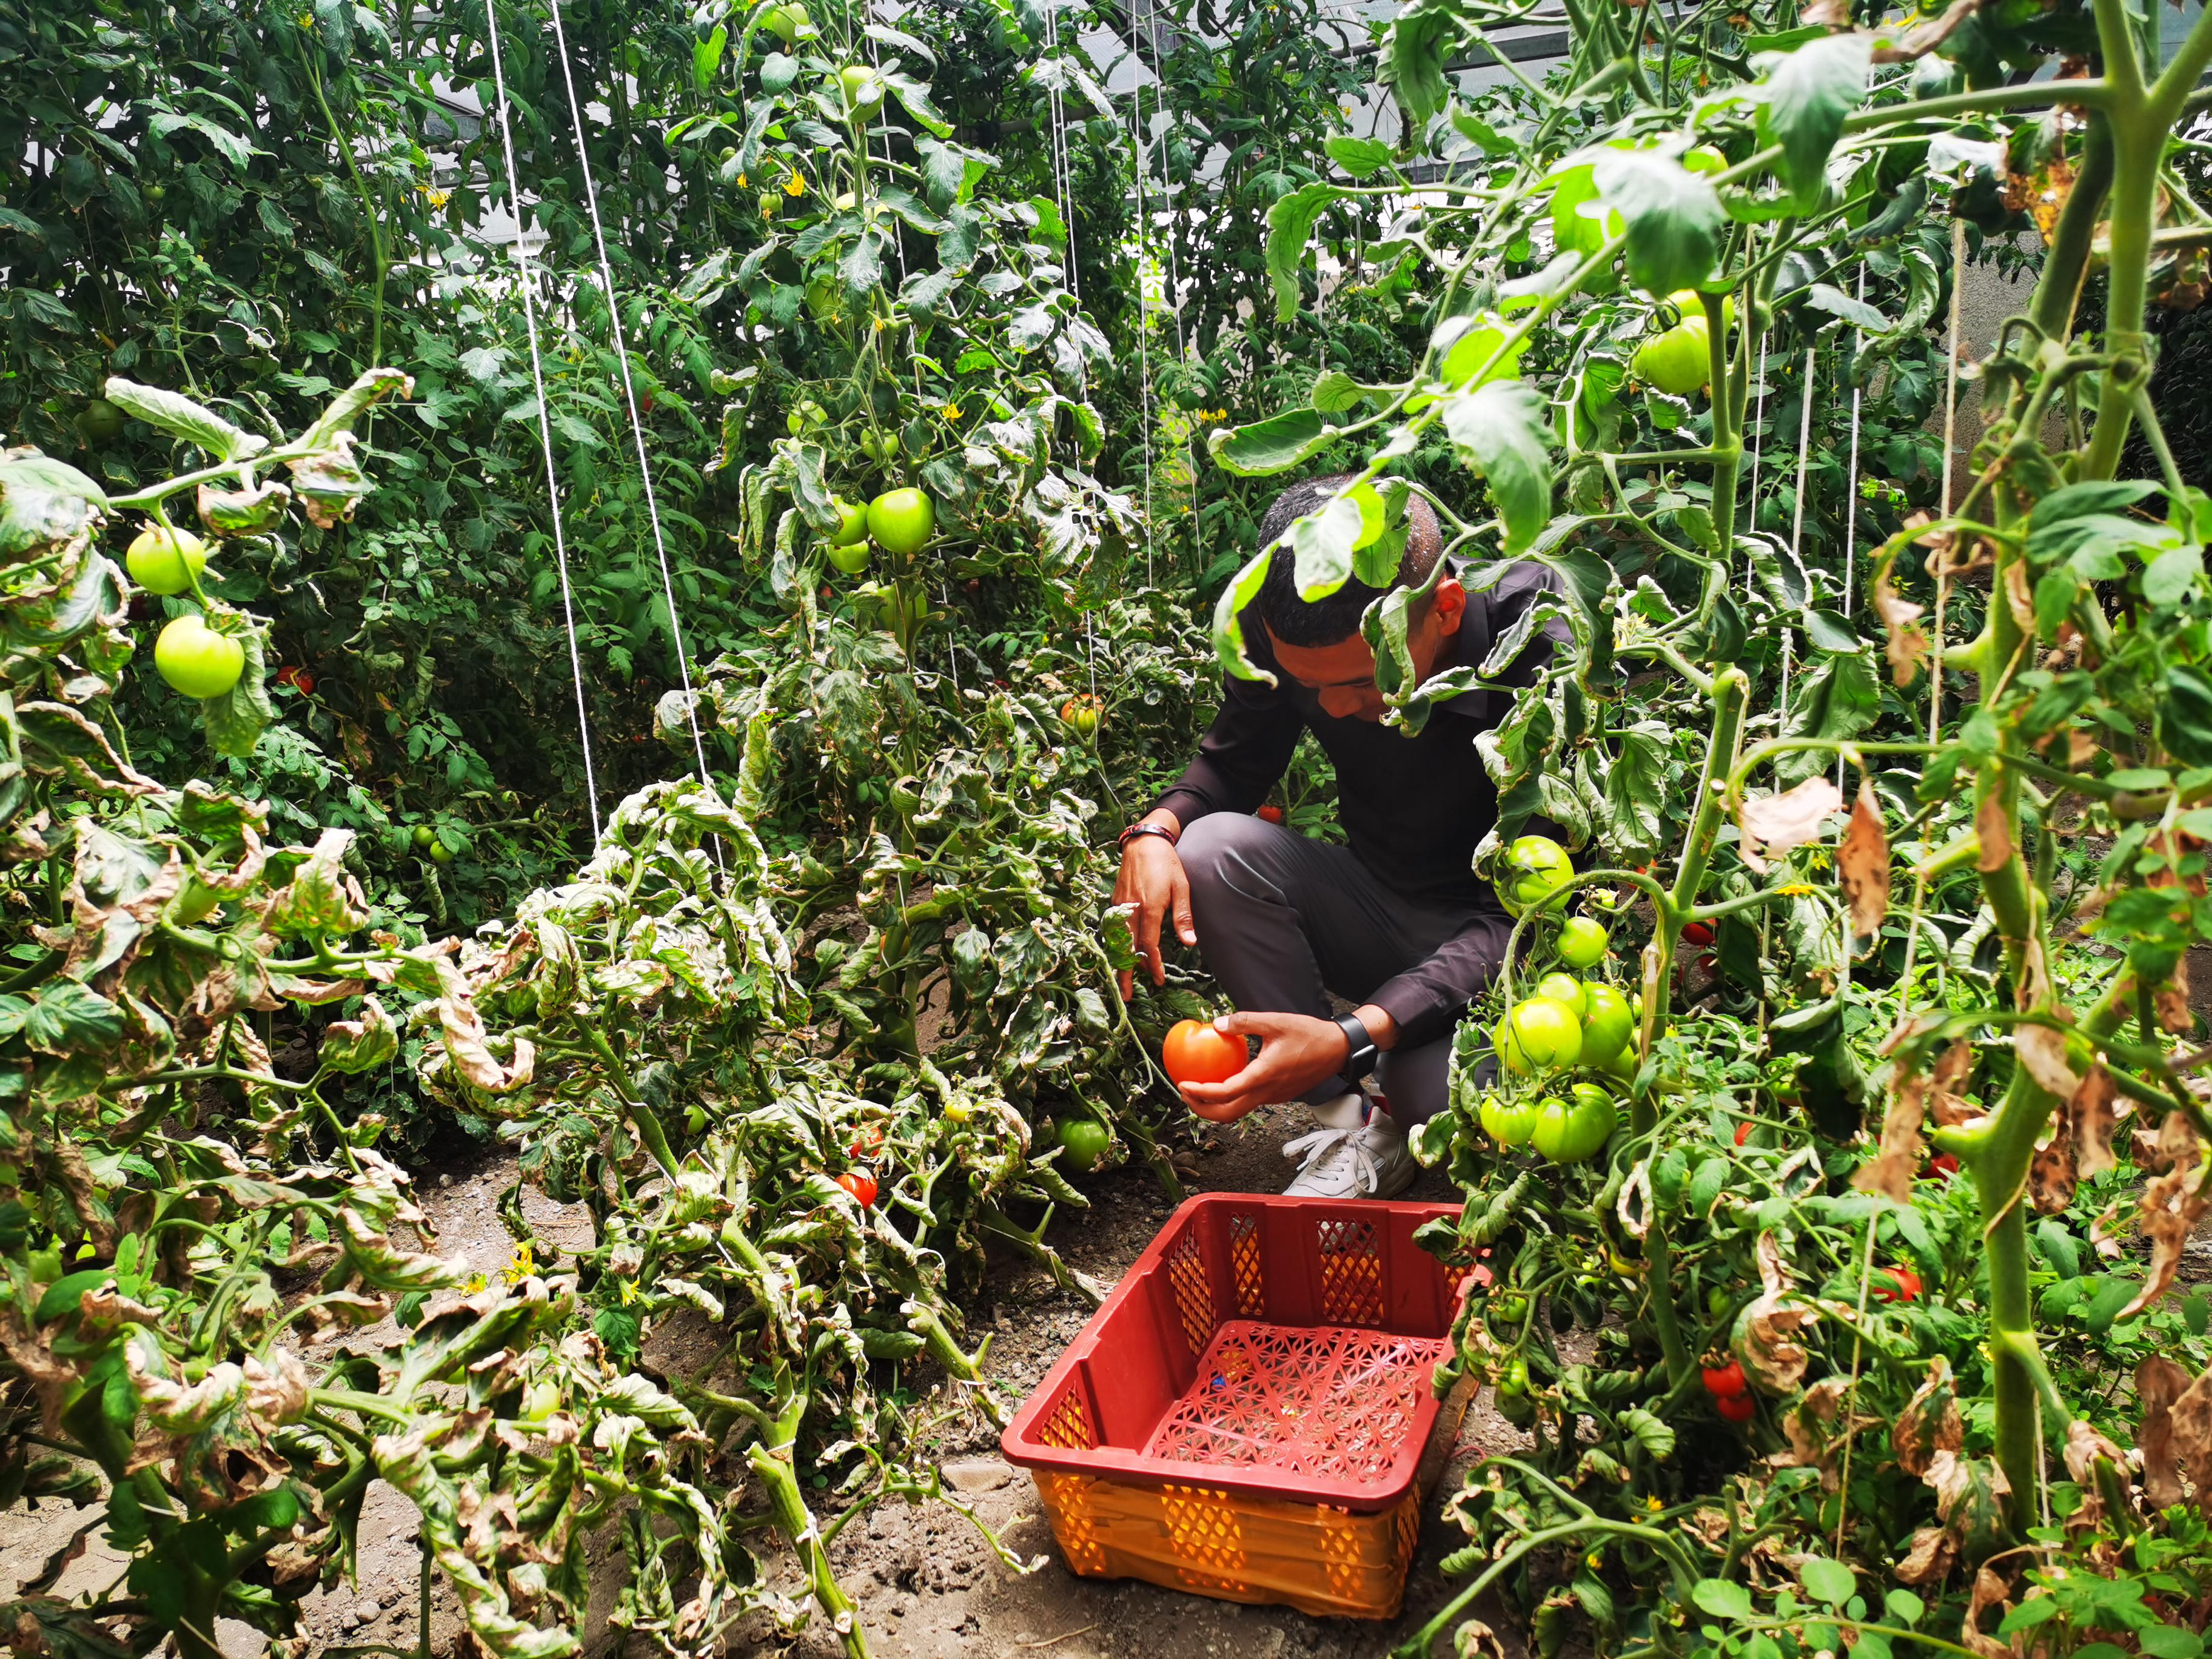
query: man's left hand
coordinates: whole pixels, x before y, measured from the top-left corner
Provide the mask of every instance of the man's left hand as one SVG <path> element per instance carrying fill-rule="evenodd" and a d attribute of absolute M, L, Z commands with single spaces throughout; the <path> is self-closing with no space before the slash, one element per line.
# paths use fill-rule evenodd
<path fill-rule="evenodd" d="M 1262 1043 L 1259 1053 L 1237 1074 L 1218 1084 L 1190 1083 L 1181 1085 L 1182 1097 L 1197 1115 L 1221 1124 L 1234 1121 L 1260 1106 L 1293 1101 L 1341 1072 L 1348 1059 L 1349 1045 L 1344 1030 L 1333 1021 L 1309 1016 L 1269 1012 L 1234 1012 L 1214 1020 L 1216 1029 L 1237 1037 L 1256 1036 Z"/>

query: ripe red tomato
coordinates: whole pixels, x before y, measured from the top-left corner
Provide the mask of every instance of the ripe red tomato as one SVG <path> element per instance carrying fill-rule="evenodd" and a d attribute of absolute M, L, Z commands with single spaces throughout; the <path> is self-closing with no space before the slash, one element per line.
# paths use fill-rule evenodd
<path fill-rule="evenodd" d="M 1748 1140 L 1755 1127 L 1749 1120 L 1738 1124 L 1734 1133 L 1734 1144 L 1739 1147 L 1743 1146 Z"/>
<path fill-rule="evenodd" d="M 1282 824 L 1285 817 L 1282 807 L 1272 803 L 1261 805 L 1256 811 L 1255 816 L 1263 821 L 1275 824 Z"/>
<path fill-rule="evenodd" d="M 1929 1170 L 1930 1174 L 1939 1176 L 1948 1181 L 1958 1173 L 1960 1166 L 1956 1157 L 1947 1152 L 1940 1152 L 1929 1159 Z"/>
<path fill-rule="evenodd" d="M 872 1155 L 879 1151 L 884 1144 L 884 1130 L 881 1123 L 867 1122 L 860 1127 L 848 1149 L 850 1155 L 856 1158 Z"/>
<path fill-rule="evenodd" d="M 1756 1399 L 1749 1391 L 1736 1395 L 1716 1397 L 1714 1401 L 1717 1411 L 1727 1421 L 1738 1424 L 1747 1422 L 1756 1413 Z"/>
<path fill-rule="evenodd" d="M 281 666 L 276 676 L 276 684 L 281 686 L 289 686 L 293 684 L 298 677 L 299 670 L 295 667 L 289 665 Z"/>
<path fill-rule="evenodd" d="M 1739 1362 L 1730 1358 L 1723 1367 L 1702 1367 L 1702 1380 L 1707 1391 L 1717 1398 L 1732 1398 L 1747 1393 L 1747 1383 Z"/>
<path fill-rule="evenodd" d="M 1249 1060 L 1244 1041 L 1218 1031 L 1210 1024 L 1188 1019 L 1178 1022 L 1168 1033 L 1163 1047 L 1163 1066 L 1171 1081 L 1176 1084 L 1224 1082 L 1243 1071 Z"/>
<path fill-rule="evenodd" d="M 1887 1303 L 1911 1303 L 1919 1298 L 1923 1287 L 1920 1277 L 1911 1269 L 1900 1265 L 1887 1268 L 1876 1268 L 1869 1282 L 1870 1293 L 1875 1300 Z"/>
<path fill-rule="evenodd" d="M 294 683 L 295 689 L 303 696 L 311 696 L 315 689 L 315 678 L 310 673 L 303 670 L 295 673 Z"/>
<path fill-rule="evenodd" d="M 852 1170 L 837 1175 L 836 1183 L 847 1191 L 863 1209 L 872 1208 L 878 1194 L 878 1184 L 873 1176 L 863 1170 Z"/>
<path fill-rule="evenodd" d="M 1704 923 L 1692 922 L 1684 925 L 1680 937 L 1689 944 L 1699 946 L 1710 945 L 1713 942 L 1714 933 L 1711 927 Z"/>

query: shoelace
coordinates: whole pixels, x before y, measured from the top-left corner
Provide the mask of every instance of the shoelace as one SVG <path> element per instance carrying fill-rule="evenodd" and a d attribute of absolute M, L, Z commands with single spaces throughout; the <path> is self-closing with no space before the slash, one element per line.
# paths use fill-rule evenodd
<path fill-rule="evenodd" d="M 1358 1185 L 1371 1194 L 1379 1188 L 1379 1170 L 1364 1140 L 1364 1127 L 1353 1129 L 1322 1128 L 1286 1142 L 1282 1150 L 1286 1160 L 1304 1156 L 1295 1178 L 1303 1178 L 1319 1165 L 1340 1155 L 1348 1156 L 1353 1162 Z"/>

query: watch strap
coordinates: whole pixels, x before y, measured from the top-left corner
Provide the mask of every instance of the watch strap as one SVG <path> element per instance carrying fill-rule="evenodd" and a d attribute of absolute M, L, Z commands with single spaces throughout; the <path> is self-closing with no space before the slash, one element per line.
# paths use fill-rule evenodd
<path fill-rule="evenodd" d="M 1171 848 L 1179 844 L 1179 836 L 1165 825 L 1139 823 L 1125 828 L 1117 839 L 1117 846 L 1125 847 L 1133 839 L 1148 836 L 1156 836 L 1166 840 Z"/>
<path fill-rule="evenodd" d="M 1335 1023 L 1346 1036 L 1350 1050 L 1343 1075 L 1348 1083 L 1356 1083 L 1370 1070 L 1377 1060 L 1379 1052 L 1364 1023 L 1353 1014 L 1336 1016 Z"/>

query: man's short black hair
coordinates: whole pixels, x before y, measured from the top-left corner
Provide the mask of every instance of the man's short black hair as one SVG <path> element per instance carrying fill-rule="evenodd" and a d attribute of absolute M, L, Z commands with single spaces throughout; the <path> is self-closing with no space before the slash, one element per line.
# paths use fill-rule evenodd
<path fill-rule="evenodd" d="M 1269 634 L 1282 643 L 1306 648 L 1336 645 L 1356 635 L 1366 608 L 1383 592 L 1352 576 L 1334 593 L 1309 603 L 1298 594 L 1292 553 L 1284 545 L 1272 556 L 1256 605 Z M 1418 586 L 1427 580 L 1442 552 L 1441 530 L 1431 507 L 1416 494 L 1407 501 L 1406 515 L 1408 534 L 1394 586 Z M 1261 525 L 1260 545 L 1272 548 L 1296 520 L 1316 510 L 1343 488 L 1354 475 L 1344 474 L 1304 481 L 1291 487 L 1273 501 Z"/>

